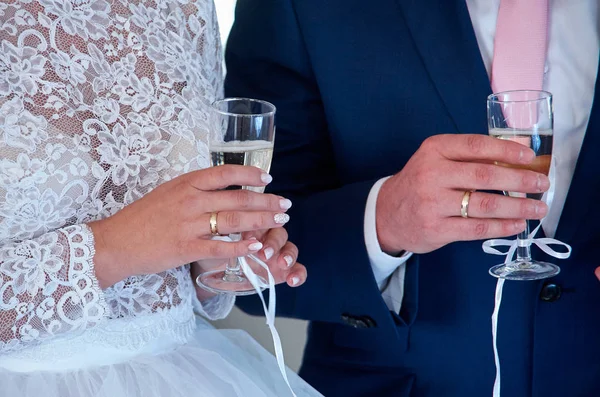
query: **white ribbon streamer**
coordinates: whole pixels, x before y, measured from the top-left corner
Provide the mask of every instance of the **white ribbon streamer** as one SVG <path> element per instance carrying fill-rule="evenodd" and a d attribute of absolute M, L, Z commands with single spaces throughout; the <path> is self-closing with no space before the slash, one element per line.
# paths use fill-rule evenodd
<path fill-rule="evenodd" d="M 515 252 L 519 246 L 527 246 L 534 244 L 547 254 L 558 259 L 567 259 L 571 254 L 572 248 L 567 244 L 552 238 L 534 238 L 542 225 L 543 221 L 529 234 L 527 240 L 516 240 L 494 239 L 485 241 L 482 245 L 483 251 L 489 254 L 502 255 L 506 255 L 505 264 L 510 263 L 513 259 Z M 493 397 L 500 397 L 501 382 L 500 363 L 497 344 L 497 338 L 498 316 L 501 303 L 504 283 L 506 279 L 498 278 L 495 294 L 495 305 L 492 317 L 492 328 L 493 346 L 496 369 L 496 376 L 493 389 Z M 561 245 L 568 250 L 563 253 L 554 250 L 548 245 Z M 503 246 L 509 247 L 507 251 L 503 252 L 495 248 Z"/>
<path fill-rule="evenodd" d="M 252 254 L 248 256 L 266 270 L 268 278 L 268 283 L 266 284 L 258 277 L 249 265 L 245 257 L 240 258 L 241 269 L 255 289 L 261 300 L 265 314 L 267 324 L 270 330 L 273 340 L 276 358 L 281 373 L 288 387 L 291 392 L 292 396 L 296 397 L 288 379 L 285 365 L 283 351 L 280 337 L 275 326 L 276 300 L 275 281 L 267 264 Z M 269 292 L 269 301 L 267 305 L 261 289 L 268 286 Z"/>

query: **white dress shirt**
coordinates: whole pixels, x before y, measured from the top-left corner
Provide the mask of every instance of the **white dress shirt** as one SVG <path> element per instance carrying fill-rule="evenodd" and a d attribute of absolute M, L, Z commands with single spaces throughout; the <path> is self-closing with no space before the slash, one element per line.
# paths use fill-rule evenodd
<path fill-rule="evenodd" d="M 556 231 L 588 124 L 594 96 L 594 91 L 598 68 L 600 45 L 599 2 L 595 0 L 550 0 L 548 51 L 545 70 L 543 88 L 553 94 L 554 108 L 554 137 L 553 152 L 555 168 L 554 195 L 546 218 L 543 225 L 546 236 L 553 237 Z M 398 257 L 389 256 L 381 250 L 376 234 L 375 217 L 377 196 L 385 177 L 373 186 L 368 199 L 365 214 L 365 240 L 372 268 L 383 297 L 390 310 L 399 311 L 403 296 L 405 263 L 411 253 Z M 489 76 L 493 58 L 493 45 L 500 0 L 466 0 L 482 58 Z"/>

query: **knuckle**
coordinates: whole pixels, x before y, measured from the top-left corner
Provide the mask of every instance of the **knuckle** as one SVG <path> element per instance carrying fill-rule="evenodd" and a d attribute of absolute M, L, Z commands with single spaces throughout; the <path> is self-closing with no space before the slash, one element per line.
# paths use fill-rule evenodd
<path fill-rule="evenodd" d="M 236 229 L 240 227 L 241 223 L 241 217 L 239 213 L 235 212 L 227 212 L 225 218 L 225 222 L 228 227 L 235 230 Z"/>
<path fill-rule="evenodd" d="M 478 184 L 482 186 L 489 186 L 492 181 L 494 177 L 494 173 L 491 167 L 483 165 L 479 166 L 477 166 L 475 170 L 475 179 Z"/>
<path fill-rule="evenodd" d="M 217 178 L 224 182 L 229 182 L 234 179 L 235 174 L 235 170 L 229 165 L 221 165 L 223 166 L 213 167 L 217 170 L 216 172 Z"/>
<path fill-rule="evenodd" d="M 503 236 L 507 236 L 514 235 L 515 233 L 515 229 L 514 222 L 510 221 L 504 221 L 501 228 L 502 234 Z"/>
<path fill-rule="evenodd" d="M 469 151 L 472 155 L 477 155 L 481 154 L 484 150 L 486 145 L 485 138 L 484 136 L 474 135 L 469 135 L 466 140 L 466 144 Z"/>
<path fill-rule="evenodd" d="M 487 222 L 483 221 L 479 221 L 474 224 L 473 229 L 473 233 L 475 237 L 479 239 L 484 238 L 487 236 L 489 229 L 489 225 Z"/>
<path fill-rule="evenodd" d="M 518 159 L 520 155 L 520 151 L 515 148 L 514 145 L 511 145 L 512 142 L 499 139 L 495 140 L 501 145 L 502 156 L 507 159 Z"/>
<path fill-rule="evenodd" d="M 260 213 L 256 218 L 254 223 L 253 224 L 253 228 L 256 229 L 263 229 L 267 227 L 270 224 L 269 219 L 270 221 L 269 216 L 265 213 Z"/>
<path fill-rule="evenodd" d="M 235 191 L 235 201 L 239 208 L 247 208 L 251 205 L 252 201 L 252 197 L 249 191 L 245 190 L 239 190 Z"/>
<path fill-rule="evenodd" d="M 438 147 L 440 143 L 440 141 L 444 138 L 440 135 L 433 135 L 424 140 L 421 145 L 421 149 L 425 151 L 429 151 L 434 149 Z"/>
<path fill-rule="evenodd" d="M 197 200 L 199 191 L 192 187 L 194 186 L 186 182 L 182 183 L 178 183 L 174 184 L 169 193 L 177 202 L 181 206 L 185 207 L 193 203 Z M 157 190 L 161 187 L 159 186 Z"/>
<path fill-rule="evenodd" d="M 269 195 L 269 200 L 268 204 L 269 208 L 275 211 L 279 211 L 281 210 L 280 203 L 280 198 L 274 195 Z"/>
<path fill-rule="evenodd" d="M 519 218 L 522 219 L 536 218 L 535 204 L 525 200 L 524 200 L 520 203 L 519 208 Z"/>
<path fill-rule="evenodd" d="M 487 215 L 492 214 L 496 212 L 498 208 L 498 200 L 497 198 L 490 195 L 487 195 L 482 197 L 479 203 L 479 210 L 480 210 L 482 214 Z"/>
<path fill-rule="evenodd" d="M 530 171 L 523 171 L 523 175 L 521 180 L 522 186 L 524 189 L 531 190 L 536 190 L 538 181 L 537 175 L 534 173 Z"/>
<path fill-rule="evenodd" d="M 274 242 L 278 247 L 282 247 L 287 246 L 288 242 L 288 234 L 285 228 L 275 228 L 270 230 L 270 233 Z"/>
<path fill-rule="evenodd" d="M 280 235 L 280 237 L 283 243 L 286 243 L 290 244 L 295 247 L 294 243 L 288 242 L 289 235 L 288 232 L 285 228 L 278 228 L 273 230 L 277 231 Z"/>
<path fill-rule="evenodd" d="M 237 243 L 234 247 L 234 252 L 235 252 L 234 256 L 238 256 L 237 257 L 246 255 L 248 251 L 248 247 L 241 243 Z"/>
<path fill-rule="evenodd" d="M 283 254 L 286 255 L 290 255 L 295 260 L 293 261 L 297 260 L 298 252 L 298 250 L 296 246 L 290 243 L 288 243 L 284 248 L 285 253 Z"/>

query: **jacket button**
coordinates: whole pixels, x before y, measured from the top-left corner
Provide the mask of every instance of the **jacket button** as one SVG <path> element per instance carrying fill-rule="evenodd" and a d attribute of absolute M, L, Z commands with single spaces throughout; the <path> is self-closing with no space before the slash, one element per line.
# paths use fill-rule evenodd
<path fill-rule="evenodd" d="M 368 316 L 364 316 L 360 318 L 362 319 L 362 321 L 366 324 L 367 328 L 372 328 L 377 327 L 375 320 Z"/>
<path fill-rule="evenodd" d="M 540 293 L 540 299 L 547 302 L 554 302 L 561 298 L 562 289 L 559 285 L 552 283 L 546 283 L 543 287 Z"/>
<path fill-rule="evenodd" d="M 341 315 L 342 322 L 347 325 L 354 328 L 368 328 L 368 325 L 362 319 L 352 315 L 346 314 L 345 313 Z"/>

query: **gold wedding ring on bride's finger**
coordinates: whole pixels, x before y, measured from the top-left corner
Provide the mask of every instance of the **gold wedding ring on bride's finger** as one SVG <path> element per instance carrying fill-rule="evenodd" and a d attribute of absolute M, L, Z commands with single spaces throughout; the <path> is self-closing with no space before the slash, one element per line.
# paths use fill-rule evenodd
<path fill-rule="evenodd" d="M 469 202 L 472 191 L 469 190 L 464 192 L 461 204 L 461 207 L 460 211 L 461 213 L 461 217 L 466 218 L 468 218 L 468 214 Z"/>
<path fill-rule="evenodd" d="M 218 226 L 217 221 L 218 212 L 212 212 L 209 220 L 211 234 L 214 236 L 220 236 L 220 234 L 218 230 Z"/>

